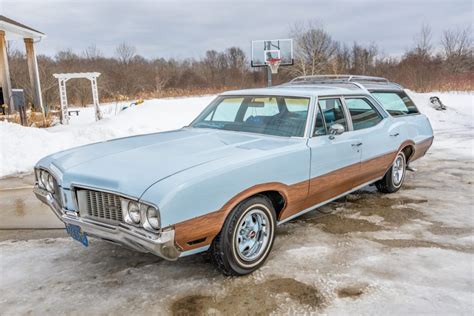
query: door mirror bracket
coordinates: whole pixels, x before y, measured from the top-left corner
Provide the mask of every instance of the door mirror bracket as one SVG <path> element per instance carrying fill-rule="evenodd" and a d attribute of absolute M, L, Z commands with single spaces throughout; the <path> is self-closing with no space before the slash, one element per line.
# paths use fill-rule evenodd
<path fill-rule="evenodd" d="M 340 135 L 340 134 L 344 133 L 345 129 L 343 125 L 337 123 L 332 125 L 329 128 L 329 132 L 330 136 L 329 137 L 330 139 L 334 139 L 336 135 Z"/>

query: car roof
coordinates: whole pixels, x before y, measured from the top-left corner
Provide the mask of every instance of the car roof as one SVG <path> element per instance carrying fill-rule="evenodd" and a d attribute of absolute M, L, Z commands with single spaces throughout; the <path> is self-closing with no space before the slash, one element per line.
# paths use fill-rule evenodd
<path fill-rule="evenodd" d="M 304 76 L 298 77 L 284 84 L 272 87 L 255 89 L 251 89 L 228 91 L 220 95 L 268 95 L 291 96 L 305 97 L 320 96 L 355 95 L 368 95 L 372 91 L 403 91 L 403 87 L 397 83 L 391 82 L 388 79 L 380 77 L 353 75 L 316 75 L 312 76 Z"/>
<path fill-rule="evenodd" d="M 317 85 L 341 87 L 346 87 L 352 89 L 379 90 L 402 91 L 404 88 L 400 85 L 382 77 L 378 77 L 362 75 L 312 75 L 310 76 L 303 76 L 297 77 L 284 85 L 290 86 L 313 85 Z"/>
<path fill-rule="evenodd" d="M 270 95 L 275 96 L 284 96 L 307 97 L 327 96 L 342 95 L 367 95 L 368 92 L 359 88 L 357 89 L 353 89 L 342 87 L 319 85 L 280 85 L 266 88 L 248 89 L 227 91 L 221 94 L 225 96 L 234 95 L 238 96 L 247 95 L 258 96 L 260 95 L 265 96 Z"/>

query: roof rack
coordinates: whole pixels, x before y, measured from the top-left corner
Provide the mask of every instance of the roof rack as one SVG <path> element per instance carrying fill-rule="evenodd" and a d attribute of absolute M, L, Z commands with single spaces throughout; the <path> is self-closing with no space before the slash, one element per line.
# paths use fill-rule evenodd
<path fill-rule="evenodd" d="M 388 79 L 381 77 L 366 76 L 354 75 L 313 75 L 309 76 L 301 76 L 297 77 L 290 81 L 291 84 L 298 83 L 329 83 L 337 81 L 338 82 L 357 82 L 364 81 L 362 82 L 385 83 L 391 83 Z"/>
<path fill-rule="evenodd" d="M 350 84 L 360 89 L 367 91 L 366 84 L 374 84 L 391 85 L 397 87 L 395 88 L 404 89 L 401 85 L 391 82 L 387 79 L 382 77 L 367 76 L 357 75 L 349 75 L 343 74 L 341 75 L 320 75 L 300 76 L 295 78 L 289 82 L 283 85 L 311 84 L 321 85 L 328 84 L 346 84 L 344 85 Z"/>

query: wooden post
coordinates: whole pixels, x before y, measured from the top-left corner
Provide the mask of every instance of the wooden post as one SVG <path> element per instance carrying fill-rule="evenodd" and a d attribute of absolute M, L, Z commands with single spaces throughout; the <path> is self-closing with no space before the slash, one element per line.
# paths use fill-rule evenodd
<path fill-rule="evenodd" d="M 8 105 L 7 114 L 11 114 L 13 109 L 13 103 L 11 85 L 9 68 L 7 52 L 6 47 L 5 32 L 0 29 L 0 84 L 2 88 L 4 103 Z"/>
<path fill-rule="evenodd" d="M 32 90 L 33 102 L 35 109 L 40 109 L 44 114 L 44 110 L 42 101 L 41 90 L 37 60 L 36 55 L 34 48 L 34 43 L 33 39 L 29 38 L 25 38 L 24 40 L 29 73 L 30 81 Z"/>

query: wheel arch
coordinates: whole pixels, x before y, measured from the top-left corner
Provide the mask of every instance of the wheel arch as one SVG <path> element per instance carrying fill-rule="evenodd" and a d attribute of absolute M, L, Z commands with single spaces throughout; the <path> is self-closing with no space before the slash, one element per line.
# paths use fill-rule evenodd
<path fill-rule="evenodd" d="M 409 144 L 407 145 L 400 150 L 405 154 L 407 164 L 409 162 L 413 156 L 415 152 L 415 148 L 414 144 Z"/>
<path fill-rule="evenodd" d="M 277 221 L 281 214 L 286 208 L 288 204 L 288 186 L 281 183 L 274 182 L 257 185 L 247 189 L 237 194 L 218 210 L 210 213 L 175 224 L 174 226 L 176 234 L 176 243 L 181 249 L 186 251 L 191 250 L 211 244 L 214 239 L 221 231 L 227 218 L 234 208 L 241 203 L 255 196 L 262 195 L 268 198 L 275 210 Z M 195 229 L 202 226 L 202 230 Z"/>

